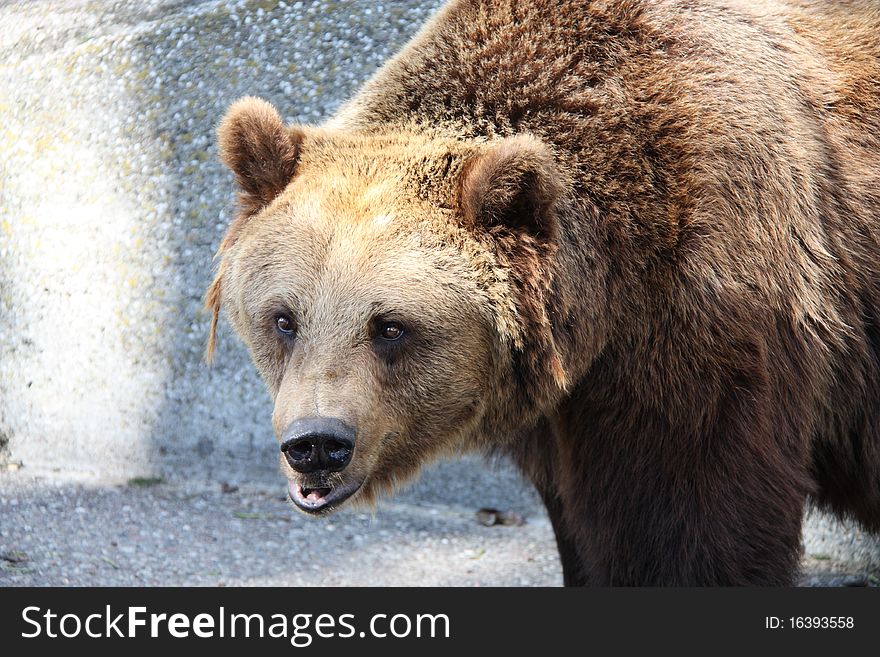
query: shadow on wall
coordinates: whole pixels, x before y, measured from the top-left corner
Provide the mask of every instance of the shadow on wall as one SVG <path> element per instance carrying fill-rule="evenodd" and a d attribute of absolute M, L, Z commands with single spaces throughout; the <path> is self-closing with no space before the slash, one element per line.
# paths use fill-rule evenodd
<path fill-rule="evenodd" d="M 241 346 L 222 323 L 216 366 L 209 370 L 201 360 L 209 321 L 201 300 L 212 273 L 212 257 L 234 209 L 232 178 L 217 162 L 213 130 L 228 105 L 240 95 L 260 95 L 272 101 L 289 121 L 320 122 L 415 31 L 440 3 L 284 2 L 271 1 L 186 3 L 156 0 L 147 6 L 133 0 L 99 8 L 81 1 L 52 12 L 49 3 L 0 8 L 0 26 L 17 25 L 0 43 L 0 183 L 0 438 L 5 437 L 10 458 L 38 470 L 85 471 L 109 477 L 151 476 L 276 477 L 277 450 L 271 432 L 269 398 Z"/>

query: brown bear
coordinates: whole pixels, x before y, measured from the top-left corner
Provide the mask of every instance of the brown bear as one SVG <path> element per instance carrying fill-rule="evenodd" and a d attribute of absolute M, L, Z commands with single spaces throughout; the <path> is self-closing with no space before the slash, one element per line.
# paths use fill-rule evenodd
<path fill-rule="evenodd" d="M 240 187 L 241 209 L 220 247 L 218 273 L 206 296 L 214 315 L 209 351 L 221 306 L 249 349 L 275 401 L 273 420 L 294 505 L 310 514 L 323 514 L 350 500 L 369 502 L 439 455 L 465 449 L 509 453 L 540 492 L 555 529 L 566 585 L 786 585 L 797 575 L 803 506 L 809 501 L 880 531 L 880 38 L 880 11 L 874 2 L 611 0 L 453 0 L 322 127 L 284 126 L 272 106 L 251 97 L 235 103 L 219 127 L 219 149 Z"/>

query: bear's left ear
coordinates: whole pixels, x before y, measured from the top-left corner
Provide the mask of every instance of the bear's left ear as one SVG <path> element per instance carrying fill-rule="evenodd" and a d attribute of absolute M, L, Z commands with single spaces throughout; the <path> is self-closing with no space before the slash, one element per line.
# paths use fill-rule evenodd
<path fill-rule="evenodd" d="M 562 191 L 561 176 L 550 149 L 537 138 L 524 134 L 506 138 L 487 146 L 466 162 L 461 175 L 459 191 L 459 205 L 467 227 L 487 230 L 506 229 L 519 233 L 525 233 L 543 242 L 556 240 L 557 227 L 554 206 Z"/>
<path fill-rule="evenodd" d="M 553 268 L 549 258 L 556 250 L 559 227 L 556 206 L 564 188 L 564 178 L 548 146 L 531 135 L 517 135 L 477 148 L 477 154 L 465 162 L 461 175 L 459 189 L 459 208 L 465 228 L 489 236 L 510 265 L 508 272 L 521 329 L 513 338 L 517 367 L 536 372 L 529 380 L 541 381 L 551 378 L 563 390 L 567 385 L 566 372 L 556 346 L 551 319 L 554 313 L 550 291 Z"/>
<path fill-rule="evenodd" d="M 218 143 L 221 159 L 234 173 L 240 190 L 241 210 L 243 216 L 249 216 L 270 203 L 287 185 L 295 174 L 304 134 L 299 127 L 285 127 L 276 109 L 269 102 L 253 97 L 245 97 L 235 102 L 226 113 L 218 128 Z"/>

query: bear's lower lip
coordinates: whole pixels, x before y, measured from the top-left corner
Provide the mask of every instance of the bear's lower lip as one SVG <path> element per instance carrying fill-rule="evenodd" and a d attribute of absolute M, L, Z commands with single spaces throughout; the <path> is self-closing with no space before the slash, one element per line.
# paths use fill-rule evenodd
<path fill-rule="evenodd" d="M 319 514 L 328 512 L 342 503 L 360 489 L 363 481 L 355 481 L 333 487 L 303 487 L 299 482 L 289 481 L 289 497 L 297 508 L 309 514 Z"/>

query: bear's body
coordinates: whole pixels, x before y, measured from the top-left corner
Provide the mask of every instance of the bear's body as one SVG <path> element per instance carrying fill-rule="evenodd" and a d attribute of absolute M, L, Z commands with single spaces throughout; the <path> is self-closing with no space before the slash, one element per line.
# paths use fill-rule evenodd
<path fill-rule="evenodd" d="M 250 99 L 235 106 L 220 128 L 221 152 L 243 187 L 243 211 L 230 230 L 209 304 L 226 307 L 276 398 L 275 429 L 285 446 L 306 444 L 288 430 L 299 418 L 332 416 L 357 429 L 351 464 L 341 471 L 303 471 L 287 456 L 282 461 L 300 509 L 324 511 L 337 488 L 365 499 L 409 476 L 433 455 L 463 447 L 510 453 L 540 491 L 554 525 L 567 584 L 788 584 L 797 571 L 803 506 L 809 500 L 880 531 L 880 39 L 880 12 L 872 2 L 534 2 L 457 0 L 450 3 L 323 128 L 282 128 L 272 110 Z M 298 328 L 285 344 L 265 326 L 283 316 Z"/>

